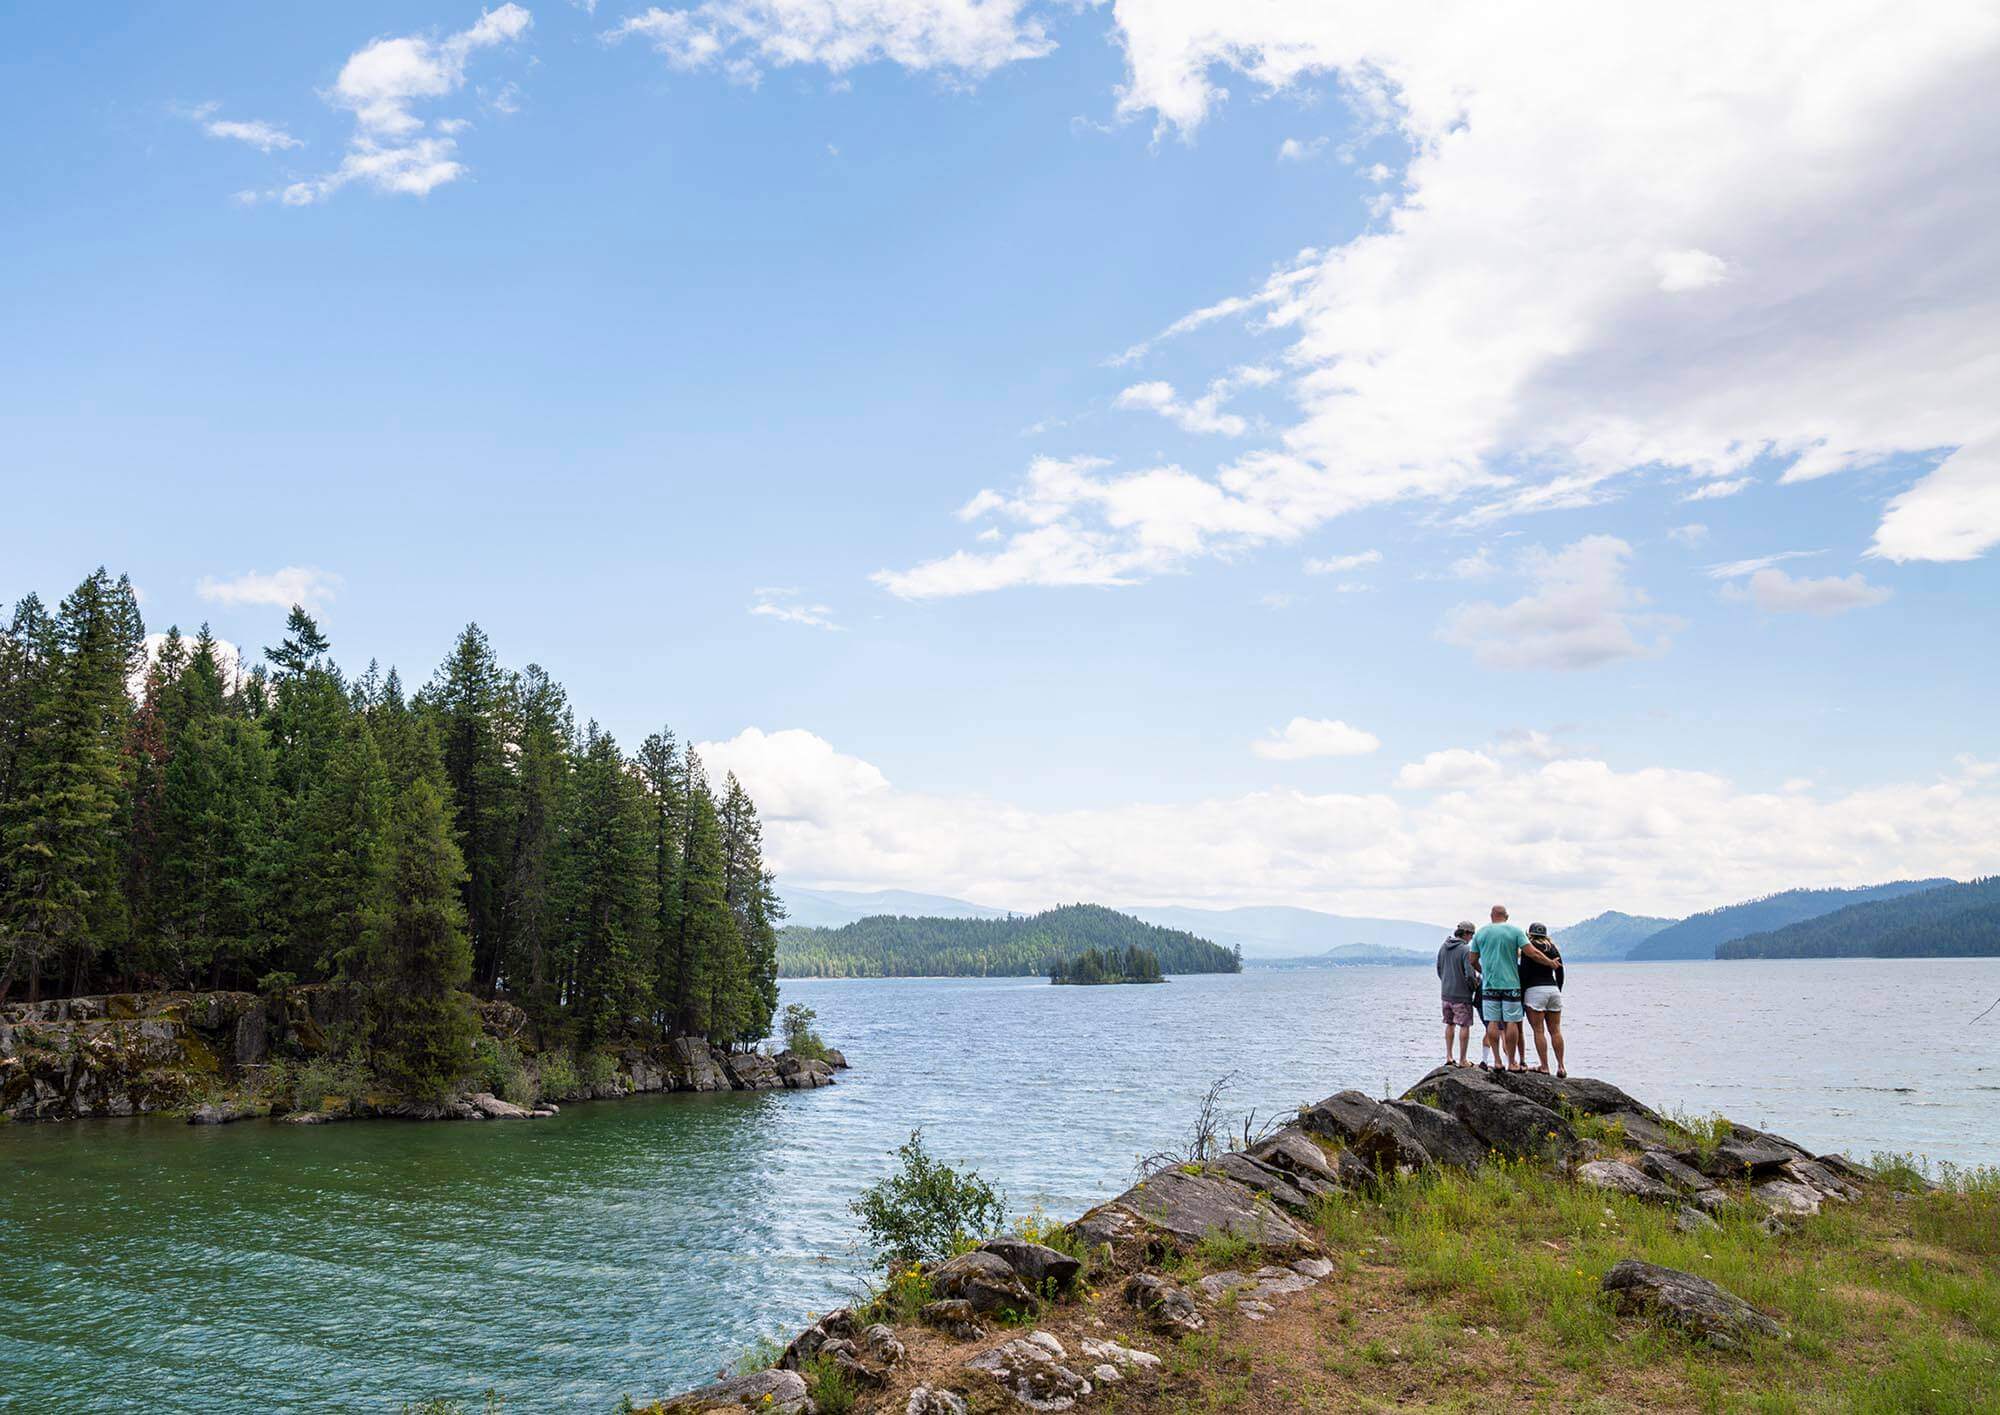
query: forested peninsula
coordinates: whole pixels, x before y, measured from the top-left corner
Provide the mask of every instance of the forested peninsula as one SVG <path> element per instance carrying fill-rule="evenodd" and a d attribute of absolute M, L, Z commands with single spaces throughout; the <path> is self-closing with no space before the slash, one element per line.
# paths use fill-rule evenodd
<path fill-rule="evenodd" d="M 267 1000 L 257 1036 L 273 1018 L 322 1065 L 345 1067 L 350 1087 L 436 1107 L 482 1082 L 538 1090 L 545 1070 L 586 1094 L 617 1088 L 641 1051 L 689 1041 L 704 1059 L 745 1051 L 769 1034 L 776 1001 L 777 902 L 753 802 L 733 776 L 714 787 L 698 759 L 663 728 L 629 755 L 593 721 L 581 726 L 563 688 L 539 667 L 503 670 L 478 625 L 469 625 L 427 683 L 409 694 L 395 668 L 344 672 L 315 617 L 295 605 L 281 641 L 246 671 L 230 660 L 205 625 L 190 639 L 172 627 L 150 644 L 132 584 L 98 569 L 51 611 L 31 593 L 0 631 L 0 1005 L 20 999 L 0 1021 L 27 1025 L 215 1015 L 215 1005 L 170 1001 L 203 994 Z M 0 1027 L 0 1080 L 18 1092 L 56 1039 Z M 70 1072 L 49 1071 L 35 1092 L 82 1084 Z M 479 1003 L 512 1020 L 481 1032 Z"/>
<path fill-rule="evenodd" d="M 835 929 L 788 927 L 779 935 L 778 966 L 784 977 L 1045 976 L 1089 950 L 1122 958 L 1133 948 L 1151 954 L 1164 973 L 1228 973 L 1242 971 L 1241 950 L 1227 949 L 1184 931 L 1153 925 L 1101 906 L 1077 904 L 1030 915 L 995 919 L 874 916 Z"/>
<path fill-rule="evenodd" d="M 2000 956 L 2000 876 L 1990 876 L 1891 898 L 1859 903 L 1779 929 L 1746 936 L 1717 946 L 1716 956 L 1723 959 L 1786 958 Z"/>

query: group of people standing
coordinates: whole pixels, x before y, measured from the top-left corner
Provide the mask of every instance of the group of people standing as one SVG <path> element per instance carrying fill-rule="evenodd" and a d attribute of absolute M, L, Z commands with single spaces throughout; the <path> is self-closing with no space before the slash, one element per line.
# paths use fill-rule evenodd
<path fill-rule="evenodd" d="M 1567 1076 L 1561 1021 L 1564 968 L 1560 951 L 1543 923 L 1531 924 L 1525 934 L 1508 921 L 1508 909 L 1495 904 L 1489 925 L 1476 929 L 1470 921 L 1461 922 L 1441 947 L 1436 961 L 1443 1002 L 1446 1066 L 1470 1066 L 1468 1054 L 1475 1012 L 1484 1023 L 1480 1068 L 1549 1073 L 1552 1049 L 1556 1076 Z M 1525 1063 L 1523 1020 L 1532 1028 L 1539 1065 L 1529 1068 Z"/>

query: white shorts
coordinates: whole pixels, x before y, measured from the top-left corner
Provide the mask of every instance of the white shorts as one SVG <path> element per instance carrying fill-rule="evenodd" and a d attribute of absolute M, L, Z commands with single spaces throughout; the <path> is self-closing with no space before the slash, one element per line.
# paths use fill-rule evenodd
<path fill-rule="evenodd" d="M 1560 988 L 1550 985 L 1530 987 L 1525 991 L 1523 1000 L 1526 1008 L 1532 1011 L 1558 1013 L 1562 1011 L 1563 998 Z"/>

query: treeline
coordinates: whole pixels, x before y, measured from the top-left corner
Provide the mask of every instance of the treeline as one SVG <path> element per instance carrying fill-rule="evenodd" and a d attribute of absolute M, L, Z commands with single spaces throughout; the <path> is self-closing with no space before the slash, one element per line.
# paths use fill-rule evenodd
<path fill-rule="evenodd" d="M 1240 951 L 1227 949 L 1187 932 L 1152 925 L 1104 907 L 1078 904 L 1029 916 L 998 919 L 874 916 L 835 929 L 787 927 L 779 939 L 779 970 L 785 977 L 1046 976 L 1057 965 L 1093 948 L 1109 956 L 1135 947 L 1154 954 L 1156 967 L 1168 973 L 1240 972 Z"/>
<path fill-rule="evenodd" d="M 544 1043 L 590 1047 L 624 1037 L 698 1036 L 728 1046 L 765 1037 L 776 1002 L 776 926 L 783 912 L 763 862 L 757 811 L 733 775 L 713 791 L 698 759 L 662 730 L 629 757 L 593 722 L 579 729 L 563 688 L 538 667 L 502 670 L 478 626 L 468 626 L 427 685 L 407 695 L 396 670 L 344 674 L 314 617 L 294 606 L 282 642 L 247 672 L 236 672 L 205 625 L 191 641 L 172 628 L 152 655 L 133 587 L 99 569 L 51 612 L 32 594 L 17 603 L 0 637 L 0 1000 L 18 986 L 31 997 L 153 987 L 267 989 L 316 980 L 349 984 L 368 998 L 368 1027 L 356 1044 L 406 1089 L 436 1089 L 470 1043 L 470 995 L 505 997 L 525 1009 Z"/>
<path fill-rule="evenodd" d="M 1164 981 L 1158 957 L 1150 950 L 1131 945 L 1121 952 L 1090 948 L 1068 960 L 1058 960 L 1050 969 L 1051 982 L 1058 984 L 1154 983 Z"/>
<path fill-rule="evenodd" d="M 1904 896 L 1954 883 L 1947 877 L 1893 882 L 1850 889 L 1794 889 L 1692 915 L 1637 942 L 1627 955 L 1629 961 L 1714 958 L 1720 945 L 1757 933 L 1771 931 L 1855 904 Z"/>
<path fill-rule="evenodd" d="M 1726 959 L 1767 958 L 2000 956 L 2000 876 L 1989 876 L 1890 899 L 1857 904 L 1777 930 L 1748 936 L 1720 945 L 1715 956 Z"/>

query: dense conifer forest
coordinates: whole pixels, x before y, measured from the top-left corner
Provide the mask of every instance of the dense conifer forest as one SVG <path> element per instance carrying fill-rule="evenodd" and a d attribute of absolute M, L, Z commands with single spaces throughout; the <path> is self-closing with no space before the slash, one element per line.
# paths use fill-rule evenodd
<path fill-rule="evenodd" d="M 1716 956 L 1723 959 L 1778 958 L 2000 956 L 2000 875 L 1888 899 L 1857 904 L 1777 930 L 1743 937 L 1719 946 Z"/>
<path fill-rule="evenodd" d="M 1121 952 L 1090 948 L 1067 960 L 1058 960 L 1050 969 L 1051 982 L 1057 984 L 1130 984 L 1163 982 L 1164 978 L 1158 957 L 1149 950 L 1131 944 Z"/>
<path fill-rule="evenodd" d="M 1638 941 L 1627 955 L 1629 961 L 1714 958 L 1720 945 L 1757 933 L 1766 932 L 1830 913 L 1852 904 L 1899 897 L 1955 883 L 1947 878 L 1899 881 L 1851 889 L 1794 889 L 1693 915 Z"/>
<path fill-rule="evenodd" d="M 1100 906 L 1076 904 L 1029 916 L 1011 916 L 1000 919 L 874 916 L 834 929 L 789 927 L 780 934 L 778 960 L 782 977 L 1048 976 L 1054 967 L 1092 949 L 1122 957 L 1129 947 L 1152 953 L 1158 969 L 1168 973 L 1240 972 L 1240 954 L 1186 932 L 1156 926 Z"/>
<path fill-rule="evenodd" d="M 191 639 L 170 628 L 151 653 L 133 586 L 99 569 L 52 610 L 31 593 L 0 629 L 0 1000 L 162 987 L 268 989 L 321 981 L 352 987 L 365 1001 L 364 1059 L 407 1090 L 436 1090 L 471 1047 L 472 997 L 503 997 L 522 1007 L 545 1044 L 589 1048 L 614 1040 L 697 1036 L 730 1047 L 766 1036 L 776 1002 L 776 928 L 783 911 L 763 863 L 756 808 L 732 775 L 715 790 L 695 755 L 662 729 L 629 756 L 592 721 L 580 728 L 563 688 L 538 667 L 503 670 L 479 627 L 469 625 L 427 683 L 410 694 L 395 669 L 344 673 L 317 621 L 297 606 L 264 662 L 239 673 L 204 625 Z"/>

